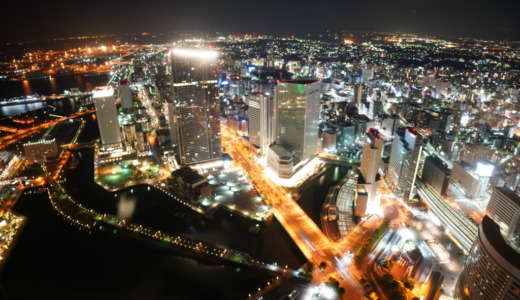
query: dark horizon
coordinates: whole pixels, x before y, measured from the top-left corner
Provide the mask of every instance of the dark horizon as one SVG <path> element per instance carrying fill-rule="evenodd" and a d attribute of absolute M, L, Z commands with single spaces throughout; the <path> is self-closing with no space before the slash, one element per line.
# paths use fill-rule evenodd
<path fill-rule="evenodd" d="M 4 29 L 0 35 L 0 42 L 10 42 L 86 35 L 125 34 L 143 32 L 205 32 L 248 33 L 252 32 L 280 36 L 293 33 L 301 35 L 309 33 L 316 34 L 329 30 L 333 32 L 344 31 L 368 31 L 413 33 L 447 37 L 469 37 L 499 40 L 520 40 L 520 21 L 515 16 L 512 1 L 498 0 L 489 5 L 489 1 L 475 0 L 468 4 L 445 0 L 420 3 L 409 0 L 379 1 L 380 0 L 352 1 L 330 4 L 306 1 L 244 1 L 230 0 L 216 1 L 198 0 L 182 2 L 178 1 L 113 1 L 109 3 L 97 0 L 92 0 L 80 5 L 73 5 L 69 2 L 59 0 L 52 3 L 29 0 L 22 2 L 13 3 L 13 8 L 5 12 L 0 22 Z"/>

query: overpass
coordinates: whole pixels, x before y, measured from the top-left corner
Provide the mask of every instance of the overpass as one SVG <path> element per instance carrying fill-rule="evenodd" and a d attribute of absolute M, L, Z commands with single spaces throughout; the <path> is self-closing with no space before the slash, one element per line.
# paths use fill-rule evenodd
<path fill-rule="evenodd" d="M 468 218 L 460 214 L 452 207 L 434 190 L 418 179 L 417 182 L 419 196 L 426 202 L 432 213 L 434 213 L 441 222 L 443 226 L 447 228 L 456 242 L 461 246 L 465 253 L 469 253 L 470 250 L 478 234 L 478 225 Z"/>
<path fill-rule="evenodd" d="M 339 159 L 328 157 L 323 155 L 319 155 L 320 160 L 330 164 L 344 166 L 358 166 L 360 165 L 360 161 L 355 159 Z"/>

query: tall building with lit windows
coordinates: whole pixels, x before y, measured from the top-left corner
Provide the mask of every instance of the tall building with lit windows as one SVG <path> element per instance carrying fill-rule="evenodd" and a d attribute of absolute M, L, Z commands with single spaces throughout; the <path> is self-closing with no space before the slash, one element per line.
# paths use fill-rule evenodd
<path fill-rule="evenodd" d="M 95 105 L 97 120 L 99 127 L 102 145 L 104 149 L 116 148 L 121 145 L 121 132 L 120 130 L 117 112 L 116 101 L 112 86 L 103 86 L 97 87 L 93 90 L 93 100 Z"/>
<path fill-rule="evenodd" d="M 423 138 L 414 128 L 407 127 L 397 129 L 394 135 L 391 151 L 388 171 L 387 175 L 389 183 L 403 199 L 408 200 L 414 195 L 414 189 L 419 163 L 419 159 L 421 154 Z"/>
<path fill-rule="evenodd" d="M 365 138 L 360 167 L 361 178 L 359 183 L 364 185 L 365 189 L 368 193 L 368 207 L 378 206 L 375 202 L 377 198 L 377 190 L 379 186 L 379 177 L 378 173 L 384 147 L 384 142 L 378 130 L 371 128 L 365 133 Z"/>
<path fill-rule="evenodd" d="M 245 97 L 248 108 L 249 121 L 248 124 L 249 128 L 248 129 L 249 142 L 260 150 L 260 151 L 264 156 L 267 152 L 267 148 L 273 140 L 272 133 L 273 122 L 271 122 L 272 119 L 273 103 L 268 96 L 262 93 L 251 93 Z"/>
<path fill-rule="evenodd" d="M 501 228 L 505 235 L 508 237 L 514 236 L 516 234 L 520 234 L 520 196 L 509 188 L 505 187 L 496 187 L 494 189 L 487 207 L 486 212 Z"/>
<path fill-rule="evenodd" d="M 483 219 L 480 225 L 477 238 L 467 258 L 457 286 L 456 292 L 459 299 L 468 300 L 486 300 L 490 299 L 499 300 L 505 299 L 510 300 L 520 299 L 520 254 L 518 251 L 518 241 L 516 246 L 512 246 L 513 241 L 506 240 L 501 233 L 501 228 L 493 219 L 486 215 Z"/>
<path fill-rule="evenodd" d="M 216 75 L 216 65 L 218 53 L 209 49 L 195 48 L 176 48 L 171 51 L 171 58 L 173 109 L 170 120 L 170 126 L 177 143 L 178 158 L 183 165 L 196 164 L 221 159 L 220 122 L 220 116 L 218 86 Z"/>
<path fill-rule="evenodd" d="M 320 92 L 321 88 L 319 80 L 292 80 L 278 83 L 275 94 L 276 144 L 270 146 L 268 156 L 268 165 L 282 177 L 282 173 L 277 171 L 283 169 L 283 177 L 291 177 L 294 171 L 304 164 L 314 156 L 317 152 L 319 124 L 320 102 Z"/>
<path fill-rule="evenodd" d="M 282 82 L 278 84 L 276 92 L 276 101 L 277 111 L 276 115 L 277 125 L 277 141 L 288 144 L 293 147 L 300 161 L 304 161 L 314 156 L 317 152 L 319 124 L 320 100 L 320 83 L 316 80 L 297 80 Z"/>

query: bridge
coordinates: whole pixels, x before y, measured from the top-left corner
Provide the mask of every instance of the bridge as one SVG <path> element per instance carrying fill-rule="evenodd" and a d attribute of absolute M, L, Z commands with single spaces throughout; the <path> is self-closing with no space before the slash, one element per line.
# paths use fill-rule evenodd
<path fill-rule="evenodd" d="M 360 236 L 350 235 L 341 242 L 336 243 L 330 240 L 287 192 L 276 183 L 273 179 L 266 175 L 263 168 L 251 159 L 249 154 L 239 147 L 235 146 L 239 142 L 232 142 L 232 135 L 226 130 L 222 130 L 223 144 L 234 162 L 238 164 L 250 175 L 250 179 L 256 190 L 262 194 L 271 207 L 273 214 L 284 228 L 306 258 L 317 265 L 326 262 L 326 267 L 314 281 L 320 283 L 328 281 L 330 276 L 339 277 L 340 286 L 345 288 L 350 299 L 365 299 L 363 288 L 349 271 L 349 266 L 342 262 L 349 246 L 360 240 Z"/>
<path fill-rule="evenodd" d="M 320 159 L 321 160 L 327 163 L 335 165 L 348 166 L 358 166 L 360 165 L 360 161 L 355 159 L 351 159 L 343 158 L 341 159 L 331 158 L 320 155 L 319 157 Z"/>

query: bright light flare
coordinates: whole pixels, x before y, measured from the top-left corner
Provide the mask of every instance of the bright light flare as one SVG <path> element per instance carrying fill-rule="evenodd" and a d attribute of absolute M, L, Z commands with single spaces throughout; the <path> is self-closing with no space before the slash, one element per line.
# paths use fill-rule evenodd
<path fill-rule="evenodd" d="M 218 56 L 218 52 L 204 49 L 190 49 L 176 48 L 171 51 L 174 55 L 190 57 L 200 58 L 204 58 L 208 59 L 215 58 Z"/>

